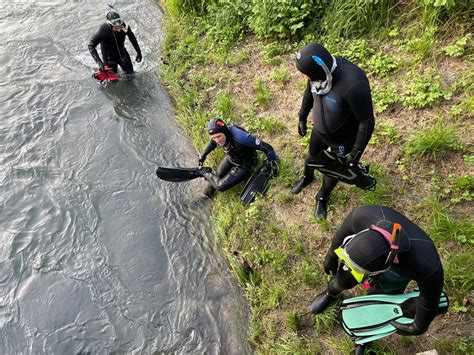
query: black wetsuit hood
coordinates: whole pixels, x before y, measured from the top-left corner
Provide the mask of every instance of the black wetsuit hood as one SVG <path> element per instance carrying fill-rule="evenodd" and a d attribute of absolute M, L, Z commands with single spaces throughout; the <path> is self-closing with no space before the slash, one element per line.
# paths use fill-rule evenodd
<path fill-rule="evenodd" d="M 333 59 L 332 55 L 328 52 L 326 48 L 319 44 L 311 43 L 306 46 L 297 53 L 296 60 L 295 64 L 297 69 L 302 73 L 306 75 L 313 81 L 322 81 L 326 80 L 326 75 L 322 67 L 314 60 L 313 56 L 316 56 L 322 59 L 327 68 L 331 70 L 333 63 Z"/>

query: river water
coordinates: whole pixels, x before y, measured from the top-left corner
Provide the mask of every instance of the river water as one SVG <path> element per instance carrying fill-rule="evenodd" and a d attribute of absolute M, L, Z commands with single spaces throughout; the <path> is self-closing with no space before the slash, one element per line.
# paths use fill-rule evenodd
<path fill-rule="evenodd" d="M 189 141 L 176 124 L 172 104 L 157 76 L 160 55 L 162 12 L 153 0 L 119 2 L 115 5 L 136 33 L 145 61 L 134 66 L 138 74 L 115 84 L 99 85 L 91 77 L 95 65 L 87 50 L 88 40 L 105 19 L 105 3 L 93 1 L 1 1 L 0 5 L 0 25 L 3 41 L 0 51 L 0 98 L 1 106 L 0 139 L 0 353 L 66 354 L 85 353 L 249 353 L 250 349 L 246 339 L 247 310 L 243 296 L 228 272 L 217 249 L 207 203 L 196 203 L 196 194 L 202 187 L 199 182 L 176 184 L 157 181 L 154 171 L 158 165 L 195 165 L 197 156 Z M 133 59 L 136 54 L 131 46 L 127 45 Z"/>

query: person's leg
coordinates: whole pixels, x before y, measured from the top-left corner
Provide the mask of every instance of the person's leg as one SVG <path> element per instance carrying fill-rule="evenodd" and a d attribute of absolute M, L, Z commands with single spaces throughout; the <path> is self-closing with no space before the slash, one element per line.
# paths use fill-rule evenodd
<path fill-rule="evenodd" d="M 126 74 L 133 74 L 134 72 L 134 70 L 132 62 L 128 52 L 126 50 L 125 53 L 121 55 L 121 60 L 119 63 L 122 69 L 125 73 Z"/>
<path fill-rule="evenodd" d="M 109 57 L 108 56 L 105 60 L 104 65 L 108 66 L 108 67 L 116 73 L 117 73 L 118 69 L 118 61 L 120 60 L 115 58 Z"/>
<path fill-rule="evenodd" d="M 222 161 L 220 162 L 215 175 L 219 178 L 221 178 L 227 174 L 233 166 L 233 165 L 230 161 L 230 157 L 226 155 Z M 211 183 L 208 183 L 208 185 L 203 194 L 211 198 L 217 190 L 214 187 Z"/>
<path fill-rule="evenodd" d="M 336 302 L 338 293 L 339 294 L 344 290 L 352 288 L 357 285 L 357 282 L 350 272 L 343 269 L 343 265 L 341 264 L 335 276 L 332 277 L 328 283 L 327 290 L 324 292 L 316 296 L 312 303 L 309 307 L 309 311 L 314 314 L 322 313 L 325 310 L 331 305 Z"/>
<path fill-rule="evenodd" d="M 300 193 L 302 189 L 309 185 L 314 179 L 314 169 L 311 165 L 318 156 L 322 150 L 329 148 L 322 140 L 318 133 L 313 129 L 311 133 L 309 150 L 307 155 L 305 159 L 304 171 L 304 175 L 301 179 L 292 189 L 292 193 L 296 194 Z"/>
<path fill-rule="evenodd" d="M 411 280 L 410 278 L 400 276 L 393 268 L 391 268 L 385 272 L 384 272 L 376 284 L 370 288 L 368 292 L 371 294 L 381 293 L 386 294 L 400 294 L 404 293 L 407 286 Z"/>
<path fill-rule="evenodd" d="M 245 180 L 248 179 L 251 174 L 251 170 L 250 167 L 244 166 L 233 166 L 227 174 L 221 178 L 217 177 L 211 183 L 217 191 L 223 192 L 235 186 Z"/>

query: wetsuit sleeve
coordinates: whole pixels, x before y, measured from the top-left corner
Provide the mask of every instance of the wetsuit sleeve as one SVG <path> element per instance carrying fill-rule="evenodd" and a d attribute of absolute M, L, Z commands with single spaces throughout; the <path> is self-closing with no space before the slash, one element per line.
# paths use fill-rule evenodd
<path fill-rule="evenodd" d="M 299 119 L 300 121 L 304 121 L 306 122 L 308 116 L 313 106 L 313 102 L 314 102 L 313 96 L 311 92 L 310 82 L 308 79 L 307 84 L 307 86 L 304 93 L 301 106 L 299 113 Z"/>
<path fill-rule="evenodd" d="M 331 245 L 329 251 L 331 254 L 334 253 L 334 250 L 341 246 L 345 237 L 356 233 L 357 231 L 354 230 L 354 226 L 355 210 L 353 210 L 347 215 L 342 224 L 336 232 L 332 240 Z"/>
<path fill-rule="evenodd" d="M 212 140 L 211 140 L 206 147 L 201 156 L 201 160 L 204 161 L 209 153 L 216 149 L 217 148 L 217 144 Z"/>
<path fill-rule="evenodd" d="M 136 53 L 141 55 L 141 50 L 139 46 L 138 42 L 133 32 L 129 26 L 128 29 L 127 34 L 130 41 L 136 52 Z"/>
<path fill-rule="evenodd" d="M 97 45 L 101 43 L 102 42 L 101 29 L 99 29 L 99 30 L 91 39 L 88 45 L 88 48 L 91 55 L 95 61 L 99 66 L 104 65 L 104 64 L 99 55 L 96 49 Z"/>
<path fill-rule="evenodd" d="M 375 121 L 373 112 L 373 108 L 369 84 L 367 80 L 360 80 L 351 86 L 346 93 L 346 100 L 354 116 L 359 122 L 359 126 L 352 153 L 354 157 L 359 158 L 362 153 L 365 149 L 370 139 L 374 129 Z"/>
<path fill-rule="evenodd" d="M 419 329 L 427 329 L 437 313 L 439 301 L 443 286 L 444 280 L 443 269 L 439 260 L 439 267 L 433 274 L 421 280 L 417 280 L 417 285 L 420 291 L 420 295 L 417 302 L 415 318 L 414 320 Z"/>
<path fill-rule="evenodd" d="M 277 161 L 278 158 L 272 146 L 269 144 L 257 138 L 242 130 L 232 126 L 231 130 L 234 140 L 241 144 L 254 149 L 262 151 L 270 161 Z"/>

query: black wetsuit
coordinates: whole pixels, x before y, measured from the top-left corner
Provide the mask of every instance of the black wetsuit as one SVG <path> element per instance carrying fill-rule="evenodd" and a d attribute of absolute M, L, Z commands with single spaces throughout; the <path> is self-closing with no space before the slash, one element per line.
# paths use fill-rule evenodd
<path fill-rule="evenodd" d="M 309 152 L 305 160 L 305 177 L 313 176 L 315 169 L 309 166 L 320 153 L 329 147 L 339 155 L 344 156 L 350 153 L 358 159 L 367 146 L 373 131 L 375 123 L 370 89 L 368 80 L 364 72 L 358 67 L 345 59 L 336 57 L 337 66 L 333 73 L 332 87 L 329 93 L 320 96 L 312 94 L 309 79 L 304 95 L 299 115 L 299 121 L 306 121 L 310 111 L 313 110 L 313 127 L 310 140 Z M 323 184 L 318 197 L 326 199 L 338 181 L 325 175 L 323 179 Z"/>
<path fill-rule="evenodd" d="M 434 243 L 424 231 L 402 214 L 391 208 L 378 205 L 361 206 L 352 211 L 345 219 L 333 238 L 330 248 L 331 252 L 342 245 L 344 238 L 368 228 L 372 225 L 376 225 L 390 232 L 392 228 L 386 228 L 394 223 L 399 223 L 404 231 L 400 239 L 398 256 L 399 264 L 391 266 L 389 270 L 383 273 L 376 286 L 377 290 L 383 293 L 399 294 L 404 292 L 405 288 L 411 280 L 415 280 L 421 293 L 416 306 L 415 322 L 422 328 L 428 326 L 436 315 L 444 280 L 442 264 Z M 344 271 L 341 264 L 337 272 L 334 287 L 340 291 L 354 287 L 358 283 L 349 271 Z"/>
<path fill-rule="evenodd" d="M 236 185 L 249 177 L 257 162 L 257 150 L 263 151 L 269 160 L 275 161 L 278 159 L 272 147 L 268 144 L 251 135 L 244 130 L 232 125 L 228 125 L 229 134 L 226 134 L 226 142 L 223 148 L 226 154 L 224 158 L 219 165 L 215 175 L 209 173 L 205 174 L 205 178 L 209 181 L 213 189 L 220 191 L 225 191 Z M 207 155 L 218 147 L 218 146 L 212 139 L 205 149 L 200 159 L 204 161 Z"/>
<path fill-rule="evenodd" d="M 92 38 L 88 46 L 90 53 L 99 66 L 106 65 L 116 72 L 119 64 L 126 74 L 130 74 L 134 72 L 133 65 L 129 54 L 124 45 L 127 35 L 137 54 L 141 56 L 141 51 L 136 38 L 130 27 L 128 25 L 124 24 L 122 31 L 113 31 L 111 25 L 104 23 L 100 27 L 96 34 Z M 100 44 L 103 61 L 100 58 L 96 49 L 98 44 Z"/>

